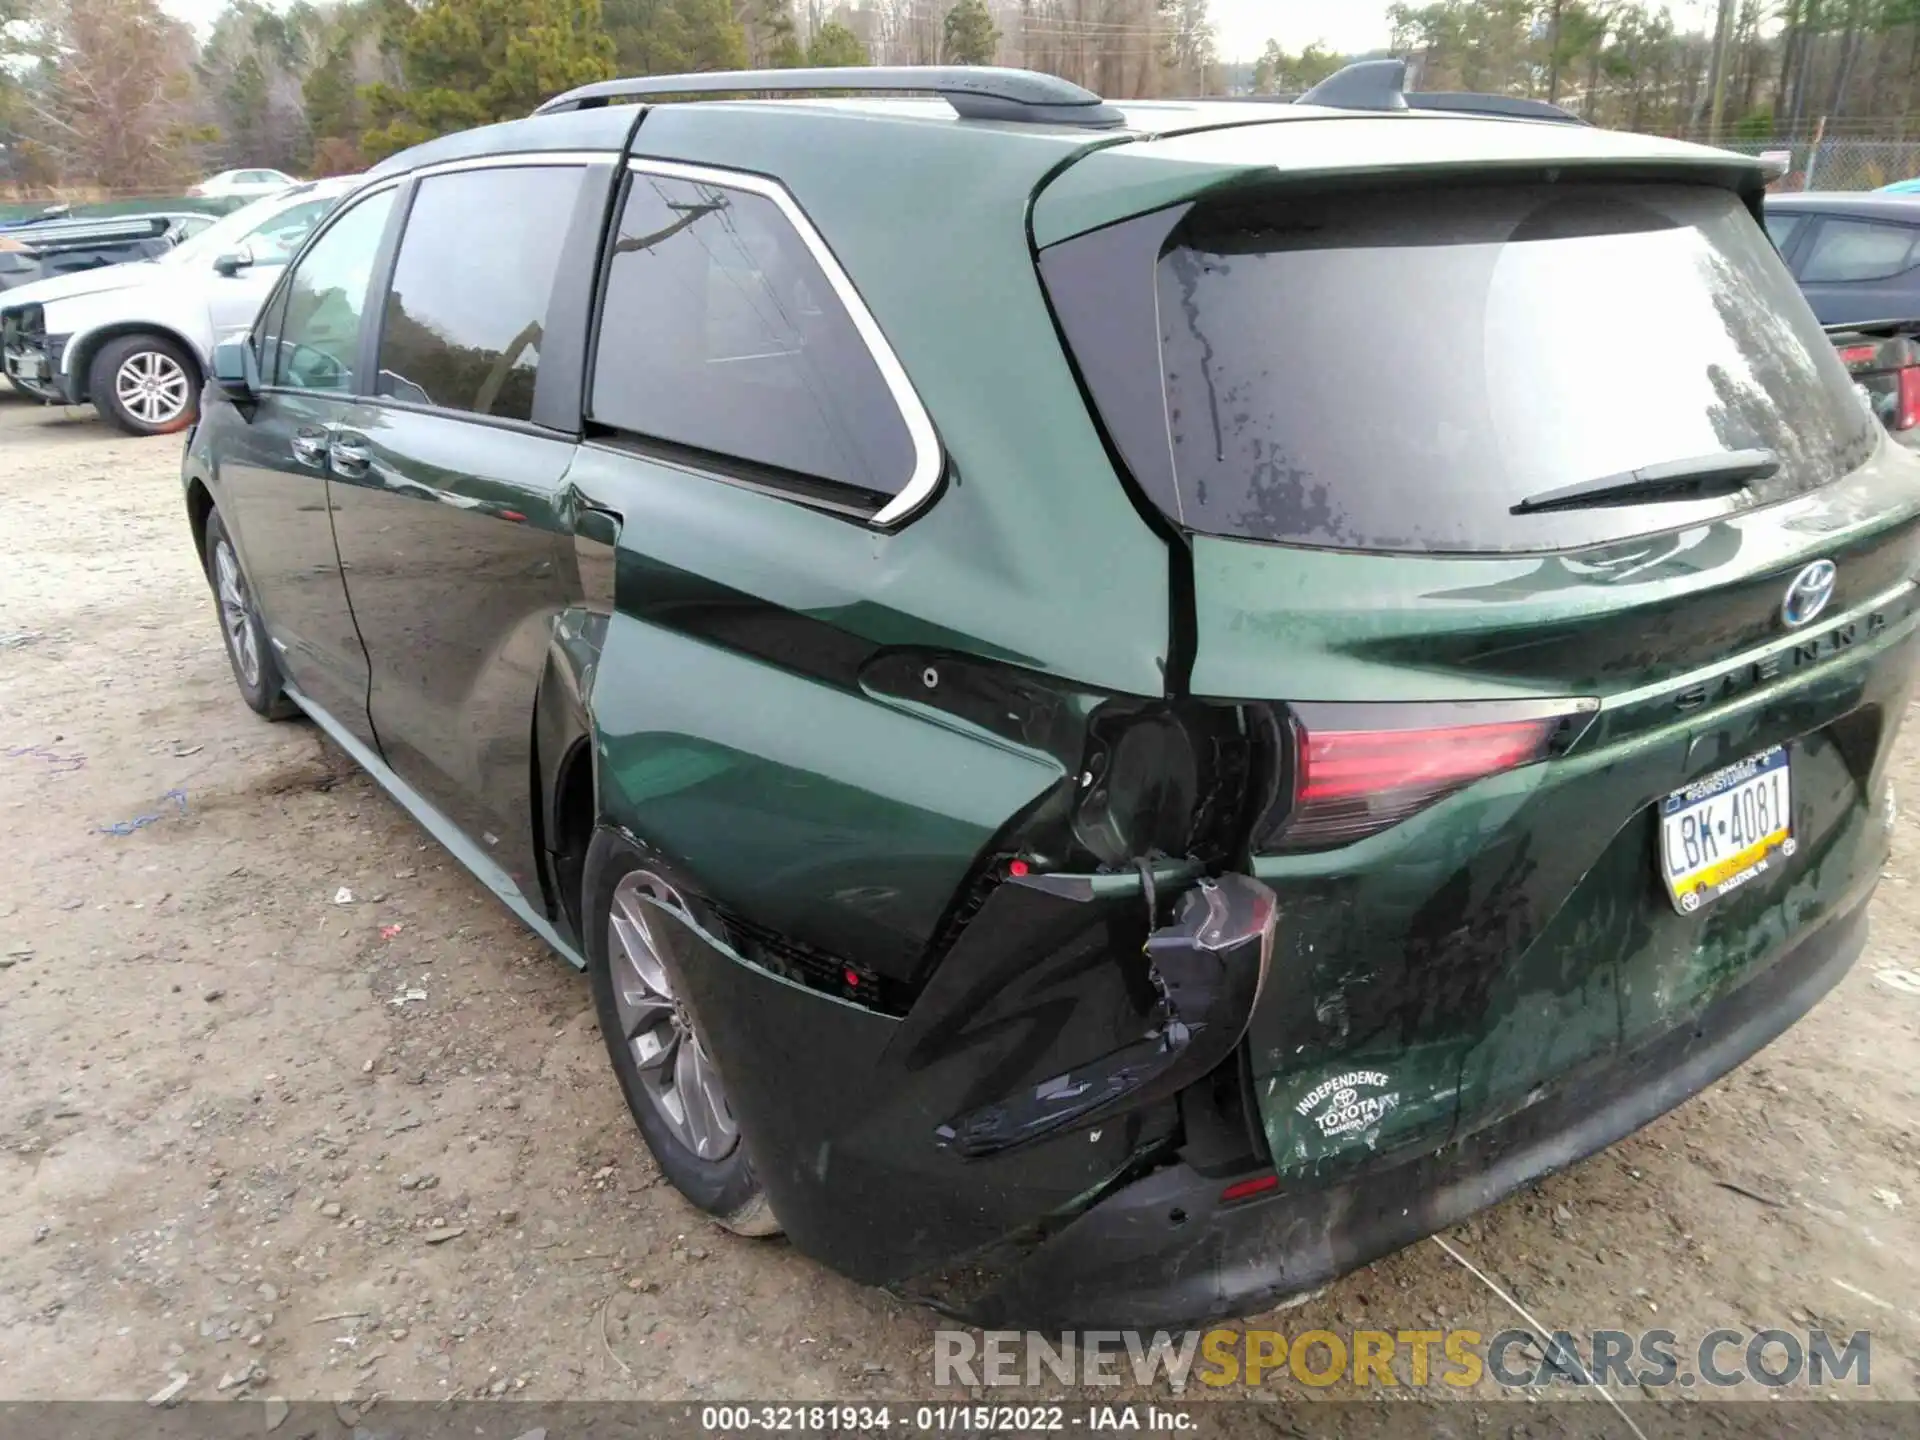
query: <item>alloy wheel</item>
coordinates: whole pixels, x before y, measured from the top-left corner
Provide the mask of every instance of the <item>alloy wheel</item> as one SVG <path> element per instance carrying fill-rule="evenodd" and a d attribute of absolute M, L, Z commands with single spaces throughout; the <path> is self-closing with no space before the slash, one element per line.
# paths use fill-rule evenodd
<path fill-rule="evenodd" d="M 683 1002 L 676 995 L 663 957 L 659 917 L 651 901 L 684 913 L 686 904 L 672 887 L 650 871 L 634 870 L 619 881 L 611 901 L 608 940 L 616 1012 L 645 1094 L 677 1140 L 701 1160 L 716 1161 L 730 1155 L 740 1140 L 718 1067 L 707 1054 Z"/>
<path fill-rule="evenodd" d="M 249 598 L 232 547 L 224 537 L 216 542 L 214 554 L 215 581 L 223 628 L 231 654 L 245 684 L 250 688 L 259 686 L 261 669 Z"/>
<path fill-rule="evenodd" d="M 173 356 L 157 350 L 141 350 L 130 355 L 120 366 L 114 377 L 115 396 L 126 412 L 147 426 L 165 426 L 180 418 L 191 402 L 192 384 L 185 370 Z"/>

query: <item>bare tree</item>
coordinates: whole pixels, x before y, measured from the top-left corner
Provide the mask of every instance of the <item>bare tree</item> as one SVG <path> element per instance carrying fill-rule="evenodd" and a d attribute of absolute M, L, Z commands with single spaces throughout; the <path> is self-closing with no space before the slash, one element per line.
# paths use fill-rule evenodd
<path fill-rule="evenodd" d="M 53 161 L 63 181 L 114 190 L 165 189 L 190 173 L 195 99 L 193 36 L 186 26 L 163 13 L 156 0 L 47 0 L 34 17 L 41 44 L 42 83 L 29 88 L 29 126 L 34 140 Z"/>

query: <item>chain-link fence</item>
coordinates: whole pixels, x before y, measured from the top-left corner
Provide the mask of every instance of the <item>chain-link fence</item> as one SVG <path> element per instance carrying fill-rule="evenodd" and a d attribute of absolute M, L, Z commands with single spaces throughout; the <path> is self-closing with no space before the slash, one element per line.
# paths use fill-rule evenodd
<path fill-rule="evenodd" d="M 1871 140 L 1844 138 L 1823 138 L 1817 145 L 1810 140 L 1722 141 L 1720 147 L 1746 154 L 1778 157 L 1787 166 L 1787 173 L 1771 187 L 1776 190 L 1870 191 L 1892 183 L 1920 177 L 1920 140 Z"/>

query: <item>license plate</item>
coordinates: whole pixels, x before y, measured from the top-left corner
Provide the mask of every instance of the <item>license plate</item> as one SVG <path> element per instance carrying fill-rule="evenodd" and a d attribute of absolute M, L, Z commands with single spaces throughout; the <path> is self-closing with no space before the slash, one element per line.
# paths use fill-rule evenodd
<path fill-rule="evenodd" d="M 1787 748 L 1777 747 L 1709 775 L 1666 797 L 1660 807 L 1663 876 L 1677 909 L 1690 914 L 1780 864 L 1796 852 L 1790 824 L 1790 768 Z"/>

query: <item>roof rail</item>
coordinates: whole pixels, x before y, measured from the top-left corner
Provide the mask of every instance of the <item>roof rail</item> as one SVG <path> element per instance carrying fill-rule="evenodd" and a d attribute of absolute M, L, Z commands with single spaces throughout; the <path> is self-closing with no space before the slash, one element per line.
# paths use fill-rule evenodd
<path fill-rule="evenodd" d="M 753 93 L 850 93 L 933 94 L 945 100 L 961 118 L 1031 124 L 1055 124 L 1111 129 L 1125 124 L 1124 116 L 1092 92 L 1055 76 L 1009 68 L 958 66 L 922 67 L 845 67 L 713 72 L 662 76 L 638 76 L 586 84 L 547 101 L 534 113 L 543 114 L 596 107 L 630 99 Z"/>

